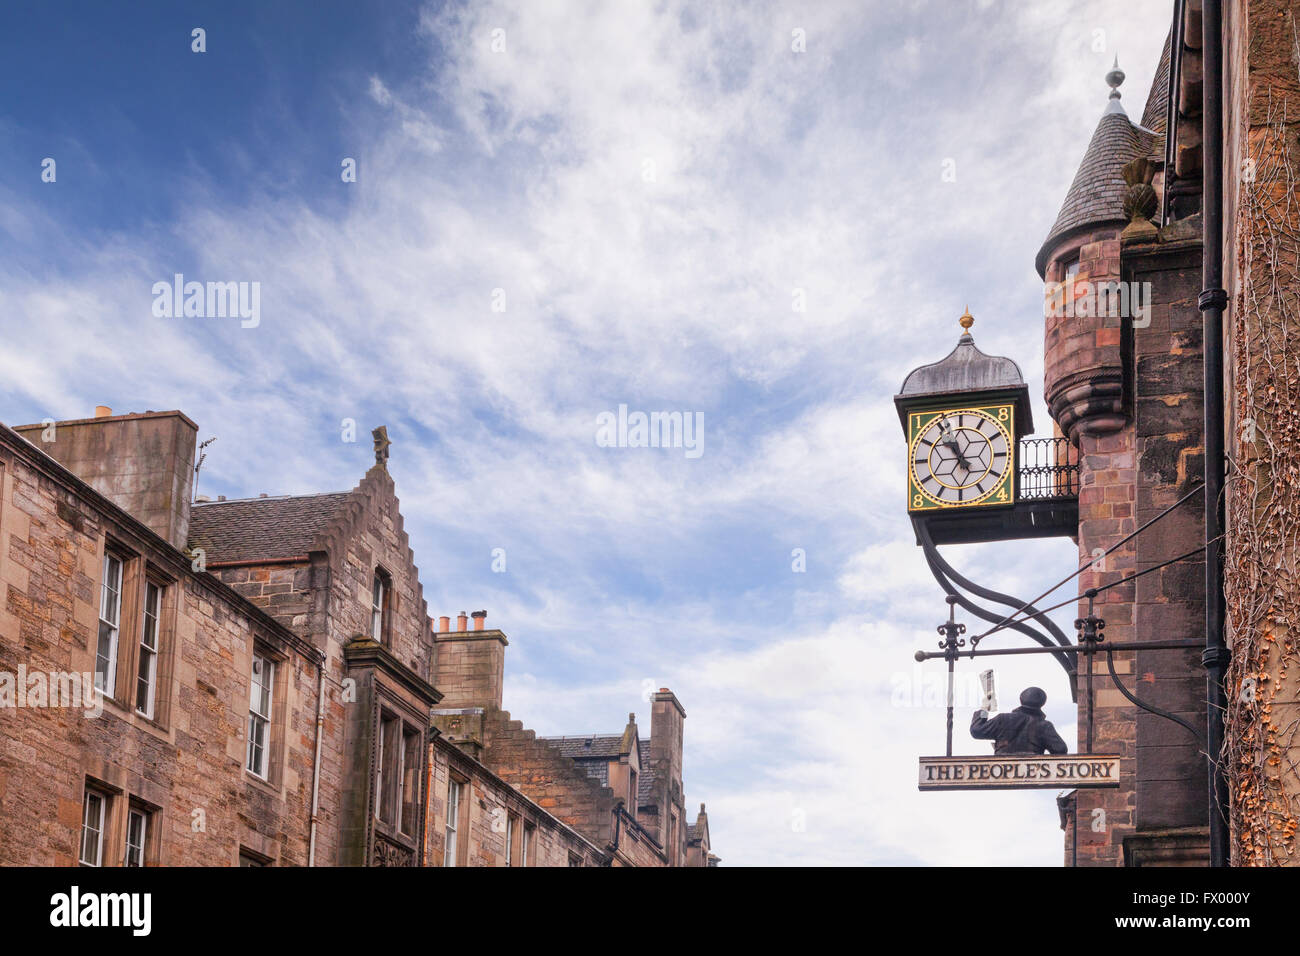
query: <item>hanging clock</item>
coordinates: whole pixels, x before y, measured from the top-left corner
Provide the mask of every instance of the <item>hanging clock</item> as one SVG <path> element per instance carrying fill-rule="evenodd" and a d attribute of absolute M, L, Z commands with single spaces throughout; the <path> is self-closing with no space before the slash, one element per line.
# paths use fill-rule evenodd
<path fill-rule="evenodd" d="M 910 512 L 1013 504 L 1015 492 L 1015 404 L 999 404 L 912 412 L 908 416 L 909 455 L 908 472 L 908 508 Z"/>

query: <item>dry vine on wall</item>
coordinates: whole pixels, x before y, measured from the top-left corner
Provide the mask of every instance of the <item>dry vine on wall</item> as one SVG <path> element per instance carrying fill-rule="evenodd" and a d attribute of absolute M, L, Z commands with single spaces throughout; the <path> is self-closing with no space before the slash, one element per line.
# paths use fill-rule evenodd
<path fill-rule="evenodd" d="M 1300 528 L 1300 206 L 1296 192 L 1296 130 L 1288 125 L 1285 108 L 1268 97 L 1267 122 L 1250 130 L 1250 159 L 1243 165 L 1238 220 L 1238 288 L 1235 292 L 1229 354 L 1234 435 L 1229 436 L 1229 478 L 1226 491 L 1228 537 L 1224 551 L 1229 643 L 1233 654 L 1228 676 L 1224 759 L 1228 764 L 1231 795 L 1232 865 L 1293 865 L 1300 862 L 1296 854 L 1297 809 L 1300 802 L 1300 693 L 1300 672 L 1295 625 L 1300 621 L 1300 574 L 1297 569 Z"/>

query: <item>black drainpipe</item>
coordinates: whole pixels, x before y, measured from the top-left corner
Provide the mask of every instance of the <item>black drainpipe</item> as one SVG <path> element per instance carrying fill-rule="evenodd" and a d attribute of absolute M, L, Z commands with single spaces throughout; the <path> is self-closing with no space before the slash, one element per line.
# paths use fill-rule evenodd
<path fill-rule="evenodd" d="M 1220 0 L 1203 0 L 1203 221 L 1204 225 L 1203 288 L 1197 304 L 1203 313 L 1204 389 L 1205 426 L 1204 493 L 1206 541 L 1205 649 L 1202 660 L 1207 672 L 1207 750 L 1209 770 L 1209 826 L 1210 866 L 1229 866 L 1229 828 L 1226 813 L 1229 803 L 1226 774 L 1221 759 L 1224 734 L 1225 695 L 1224 676 L 1230 657 L 1225 644 L 1225 609 L 1222 537 L 1225 525 L 1224 492 L 1225 487 L 1223 314 L 1228 300 L 1223 285 L 1223 248 L 1222 9 Z"/>

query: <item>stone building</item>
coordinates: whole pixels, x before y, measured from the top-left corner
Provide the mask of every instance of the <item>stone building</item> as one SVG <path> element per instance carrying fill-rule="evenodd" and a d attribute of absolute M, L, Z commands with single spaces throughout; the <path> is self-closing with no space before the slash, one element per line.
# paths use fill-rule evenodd
<path fill-rule="evenodd" d="M 1010 626 L 1051 647 L 1072 641 L 1038 610 L 962 577 L 935 550 L 939 544 L 1067 535 L 1078 545 L 1078 565 L 1060 569 L 1078 595 L 1080 639 L 1102 632 L 1101 654 L 1055 654 L 1070 674 L 1079 710 L 1078 752 L 1119 756 L 1119 787 L 1078 789 L 1059 798 L 1067 864 L 1094 866 L 1293 864 L 1300 811 L 1300 670 L 1291 623 L 1300 617 L 1300 579 L 1294 530 L 1300 505 L 1300 155 L 1300 26 L 1295 2 L 1178 0 L 1141 114 L 1126 110 L 1118 61 L 1104 77 L 1110 89 L 1089 142 L 1077 144 L 1078 170 L 1033 263 L 1044 283 L 1044 398 L 1053 423 L 1051 438 L 1008 437 L 1020 454 L 1014 503 L 963 499 L 964 485 L 945 501 L 937 472 L 918 478 L 942 440 L 955 447 L 952 468 L 966 461 L 956 437 L 926 439 L 931 451 L 909 461 L 911 487 L 940 489 L 908 497 L 917 539 L 949 600 L 1000 628 L 1004 618 L 961 592 L 1016 609 Z M 1011 402 L 1025 386 L 1014 361 L 983 356 L 966 333 L 948 359 L 912 372 L 896 399 L 910 443 L 972 411 L 1000 381 L 999 401 Z M 1035 448 L 1054 449 L 1047 462 L 1030 460 Z"/>
<path fill-rule="evenodd" d="M 0 429 L 0 707 L 12 708 L 0 724 L 0 865 L 709 865 L 707 819 L 686 824 L 680 776 L 683 710 L 670 691 L 655 695 L 651 748 L 631 754 L 635 769 L 598 779 L 553 743 L 538 739 L 500 708 L 506 635 L 484 628 L 485 611 L 436 628 L 429 615 L 387 464 L 387 434 L 376 430 L 376 463 L 348 493 L 191 502 L 197 427 L 179 411 L 114 416 L 101 408 L 95 418 Z"/>
<path fill-rule="evenodd" d="M 1299 149 L 1300 87 L 1297 4 L 1284 0 L 1178 1 L 1141 118 L 1131 118 L 1122 104 L 1118 64 L 1106 77 L 1112 92 L 1035 264 L 1046 285 L 1045 398 L 1058 430 L 1078 449 L 1081 485 L 1078 498 L 1079 594 L 1141 574 L 1096 596 L 1107 641 L 1199 640 L 1201 648 L 1115 654 L 1126 687 L 1144 702 L 1181 717 L 1200 734 L 1136 706 L 1109 683 L 1098 658 L 1094 751 L 1122 754 L 1120 790 L 1079 791 L 1066 830 L 1066 855 L 1082 865 L 1293 864 L 1300 783 L 1295 717 L 1300 696 L 1291 625 L 1300 611 L 1294 535 L 1300 431 L 1300 377 L 1294 372 L 1300 331 Z M 1215 738 L 1215 713 L 1226 714 L 1222 744 Z M 1215 794 L 1207 763 L 1222 768 Z M 1219 566 L 1226 577 L 1226 612 L 1222 608 Z M 1206 530 L 1222 521 L 1223 540 Z M 1082 729 L 1088 703 L 1080 697 Z"/>
<path fill-rule="evenodd" d="M 1186 185 L 1190 160 L 1184 157 L 1179 178 L 1165 175 L 1171 52 L 1168 40 L 1139 121 L 1129 118 L 1121 99 L 1122 72 L 1114 68 L 1106 77 L 1112 91 L 1058 216 L 1037 256 L 1036 266 L 1046 282 L 1045 399 L 1058 429 L 1078 450 L 1080 473 L 1077 540 L 1081 564 L 1090 565 L 1079 579 L 1080 592 L 1115 584 L 1096 597 L 1107 641 L 1130 642 L 1174 635 L 1194 637 L 1204 632 L 1204 554 L 1173 560 L 1205 543 L 1202 500 L 1196 493 L 1204 472 L 1200 291 L 1201 237 L 1197 219 L 1190 218 Z M 1206 852 L 1207 790 L 1203 744 L 1170 720 L 1139 710 L 1106 678 L 1106 660 L 1095 658 L 1094 752 L 1122 755 L 1119 790 L 1079 790 L 1067 831 L 1067 857 L 1085 865 L 1201 860 Z M 1199 650 L 1116 652 L 1116 668 L 1144 700 L 1205 727 L 1205 681 Z M 1179 195 L 1158 227 L 1152 220 L 1166 188 Z M 1084 750 L 1088 700 L 1080 696 L 1080 751 Z M 1169 561 L 1173 562 L 1124 584 L 1116 582 Z M 1134 535 L 1135 530 L 1158 518 L 1149 531 Z"/>

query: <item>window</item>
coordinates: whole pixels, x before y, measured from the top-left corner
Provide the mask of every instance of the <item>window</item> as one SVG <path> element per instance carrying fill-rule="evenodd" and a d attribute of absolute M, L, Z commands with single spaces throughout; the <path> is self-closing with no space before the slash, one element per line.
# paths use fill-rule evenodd
<path fill-rule="evenodd" d="M 124 865 L 128 867 L 143 867 L 145 863 L 145 851 L 147 838 L 149 815 L 144 809 L 132 806 L 128 814 L 126 845 L 126 852 Z"/>
<path fill-rule="evenodd" d="M 421 764 L 421 734 L 410 725 L 385 711 L 381 711 L 377 746 L 378 752 L 375 792 L 376 796 L 376 816 L 381 822 L 398 829 L 407 836 L 414 836 L 416 832 L 420 786 L 419 776 Z"/>
<path fill-rule="evenodd" d="M 514 859 L 513 850 L 517 825 L 517 817 L 512 814 L 508 814 L 506 824 L 505 849 L 505 865 L 508 867 L 514 865 Z"/>
<path fill-rule="evenodd" d="M 399 829 L 407 836 L 414 836 L 416 831 L 419 790 L 419 774 L 421 762 L 421 735 L 417 730 L 407 728 L 403 734 L 403 750 L 402 775 L 399 800 L 401 809 Z"/>
<path fill-rule="evenodd" d="M 271 865 L 271 861 L 267 858 L 253 852 L 241 846 L 239 856 L 238 867 L 266 867 Z"/>
<path fill-rule="evenodd" d="M 376 790 L 376 816 L 383 822 L 393 826 L 397 821 L 397 811 L 400 799 L 401 776 L 398 770 L 398 761 L 401 757 L 401 720 L 386 713 L 381 713 L 379 730 Z"/>
<path fill-rule="evenodd" d="M 371 637 L 375 642 L 384 643 L 388 630 L 388 615 L 390 586 L 387 574 L 381 570 L 376 570 L 373 581 L 372 592 Z"/>
<path fill-rule="evenodd" d="M 638 804 L 638 776 L 636 770 L 632 769 L 629 776 L 629 795 L 627 809 L 629 813 L 635 816 Z"/>
<path fill-rule="evenodd" d="M 534 829 L 532 825 L 525 825 L 523 833 L 520 865 L 527 867 L 532 864 L 532 847 L 533 843 Z"/>
<path fill-rule="evenodd" d="M 162 588 L 152 581 L 146 581 L 146 587 L 137 676 L 136 711 L 151 720 L 155 715 L 155 694 L 159 645 L 159 633 L 161 610 Z"/>
<path fill-rule="evenodd" d="M 253 774 L 263 779 L 269 779 L 269 762 L 268 753 L 270 741 L 273 687 L 275 664 L 269 658 L 254 652 L 250 685 L 247 768 Z"/>
<path fill-rule="evenodd" d="M 444 866 L 458 866 L 460 818 L 464 784 L 454 778 L 449 781 L 444 852 Z"/>
<path fill-rule="evenodd" d="M 80 857 L 80 863 L 85 866 L 98 867 L 102 865 L 103 837 L 107 797 L 97 791 L 87 788 L 83 800 L 83 822 Z"/>
<path fill-rule="evenodd" d="M 121 559 L 111 553 L 105 552 L 102 572 L 100 617 L 95 666 L 95 684 L 105 696 L 112 697 L 114 693 L 116 672 L 121 604 L 121 594 L 123 565 Z"/>
<path fill-rule="evenodd" d="M 583 865 L 581 857 L 573 853 L 569 853 L 568 858 L 568 867 L 580 867 Z"/>

